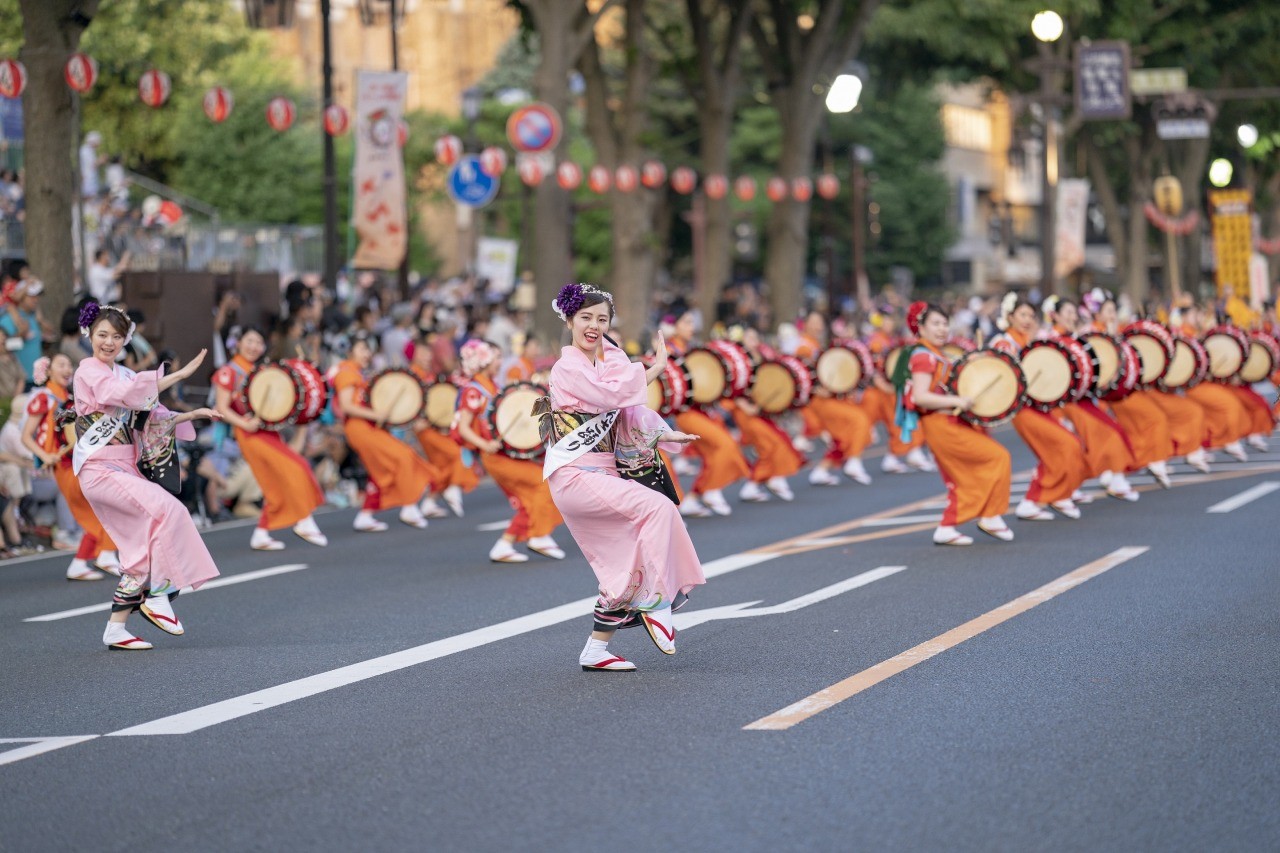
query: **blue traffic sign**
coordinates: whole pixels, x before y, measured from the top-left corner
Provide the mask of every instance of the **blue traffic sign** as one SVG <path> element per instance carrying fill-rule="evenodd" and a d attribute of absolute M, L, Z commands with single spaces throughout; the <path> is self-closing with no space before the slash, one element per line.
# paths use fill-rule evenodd
<path fill-rule="evenodd" d="M 489 204 L 496 196 L 500 183 L 499 178 L 485 174 L 480 167 L 479 157 L 472 155 L 464 155 L 449 171 L 447 182 L 448 193 L 457 203 L 476 208 Z"/>

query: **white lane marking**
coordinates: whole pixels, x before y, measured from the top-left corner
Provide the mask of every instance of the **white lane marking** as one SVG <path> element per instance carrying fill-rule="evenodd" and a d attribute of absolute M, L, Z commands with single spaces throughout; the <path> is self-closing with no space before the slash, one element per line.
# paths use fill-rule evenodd
<path fill-rule="evenodd" d="M 0 738 L 0 744 L 17 743 L 25 743 L 30 745 L 17 748 L 0 753 L 0 765 L 10 764 L 28 758 L 97 738 L 100 735 L 86 735 L 82 736 L 29 738 Z"/>
<path fill-rule="evenodd" d="M 476 530 L 482 532 L 488 532 L 504 530 L 509 526 L 510 522 L 509 520 L 481 524 L 476 526 Z"/>
<path fill-rule="evenodd" d="M 592 612 L 596 600 L 594 596 L 486 627 L 233 698 L 110 733 L 107 736 L 186 734 L 214 725 L 371 678 L 497 642 L 546 627 L 586 616 Z M 704 575 L 714 577 L 774 559 L 774 554 L 736 554 L 704 564 Z"/>
<path fill-rule="evenodd" d="M 1226 500 L 1222 501 L 1207 508 L 1206 513 L 1229 513 L 1280 488 L 1280 481 L 1267 481 L 1252 487 Z"/>
<path fill-rule="evenodd" d="M 886 527 L 909 524 L 928 522 L 940 522 L 942 516 L 939 514 L 932 514 L 928 515 L 916 515 L 898 516 L 885 518 L 871 519 L 864 521 L 862 526 L 867 527 Z"/>
<path fill-rule="evenodd" d="M 905 570 L 907 566 L 882 566 L 785 602 L 767 607 L 753 607 L 760 602 L 749 602 L 676 614 L 673 618 L 677 630 L 685 630 L 699 624 L 714 620 L 743 618 L 788 613 L 813 605 Z"/>
<path fill-rule="evenodd" d="M 227 586 L 306 569 L 309 564 L 287 564 L 269 568 L 216 578 L 205 583 L 200 590 L 194 590 L 189 587 L 182 589 L 182 594 L 191 594 L 215 588 Z M 109 611 L 111 605 L 110 601 L 59 612 L 26 618 L 23 622 L 43 622 L 54 621 L 92 613 Z"/>

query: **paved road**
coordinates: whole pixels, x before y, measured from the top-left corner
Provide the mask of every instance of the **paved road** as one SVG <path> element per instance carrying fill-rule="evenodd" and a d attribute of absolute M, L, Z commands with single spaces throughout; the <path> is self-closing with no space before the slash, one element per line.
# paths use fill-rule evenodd
<path fill-rule="evenodd" d="M 471 496 L 465 517 L 373 535 L 351 532 L 349 511 L 323 515 L 329 549 L 292 542 L 284 553 L 248 552 L 246 526 L 207 535 L 227 582 L 178 599 L 188 636 L 173 639 L 139 623 L 154 652 L 108 653 L 99 645 L 105 612 L 31 620 L 103 604 L 108 585 L 62 582 L 63 557 L 0 566 L 0 643 L 4 647 L 0 750 L 0 850 L 591 850 L 620 846 L 699 850 L 759 849 L 1136 850 L 1275 849 L 1280 843 L 1279 535 L 1280 451 L 1241 463 L 1221 461 L 1207 479 L 1177 467 L 1174 490 L 1147 489 L 1137 505 L 1101 499 L 1078 522 L 1016 523 L 1014 544 L 981 537 L 970 549 L 935 548 L 929 538 L 942 489 L 936 475 L 877 476 L 874 486 L 798 487 L 794 504 L 738 505 L 732 518 L 690 522 L 711 579 L 684 613 L 679 655 L 664 659 L 640 631 L 624 631 L 613 645 L 641 667 L 636 675 L 582 674 L 575 662 L 588 628 L 593 579 L 581 555 L 511 567 L 486 562 L 494 532 L 476 528 L 504 519 L 505 504 L 491 488 Z M 1031 468 L 1027 451 L 1005 430 L 1018 472 Z"/>

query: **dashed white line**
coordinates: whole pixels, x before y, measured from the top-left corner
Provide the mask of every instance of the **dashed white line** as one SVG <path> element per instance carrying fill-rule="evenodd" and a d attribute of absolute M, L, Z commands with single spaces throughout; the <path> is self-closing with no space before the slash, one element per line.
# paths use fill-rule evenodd
<path fill-rule="evenodd" d="M 1206 513 L 1223 514 L 1231 512 L 1279 489 L 1280 489 L 1280 481 L 1267 481 L 1252 487 L 1226 500 L 1222 501 L 1207 508 Z"/>

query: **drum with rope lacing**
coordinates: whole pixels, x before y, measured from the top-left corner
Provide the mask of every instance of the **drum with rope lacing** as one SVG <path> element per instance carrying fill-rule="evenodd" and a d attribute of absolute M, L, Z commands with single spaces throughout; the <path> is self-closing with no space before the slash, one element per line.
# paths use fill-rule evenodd
<path fill-rule="evenodd" d="M 538 420 L 532 413 L 535 405 L 549 394 L 547 387 L 529 382 L 516 382 L 508 385 L 497 394 L 489 408 L 488 421 L 493 438 L 501 444 L 501 454 L 518 459 L 529 460 L 541 456 L 545 451 Z"/>
<path fill-rule="evenodd" d="M 375 375 L 369 384 L 364 404 L 378 412 L 387 426 L 404 426 L 421 417 L 423 412 L 425 399 L 425 385 L 416 374 L 402 368 L 388 368 Z"/>
<path fill-rule="evenodd" d="M 951 367 L 947 384 L 949 393 L 968 398 L 973 402 L 969 410 L 956 412 L 958 417 L 978 426 L 992 427 L 1010 420 L 1023 406 L 1026 387 L 1026 380 L 1017 358 L 1004 351 L 986 348 L 967 352 Z"/>

